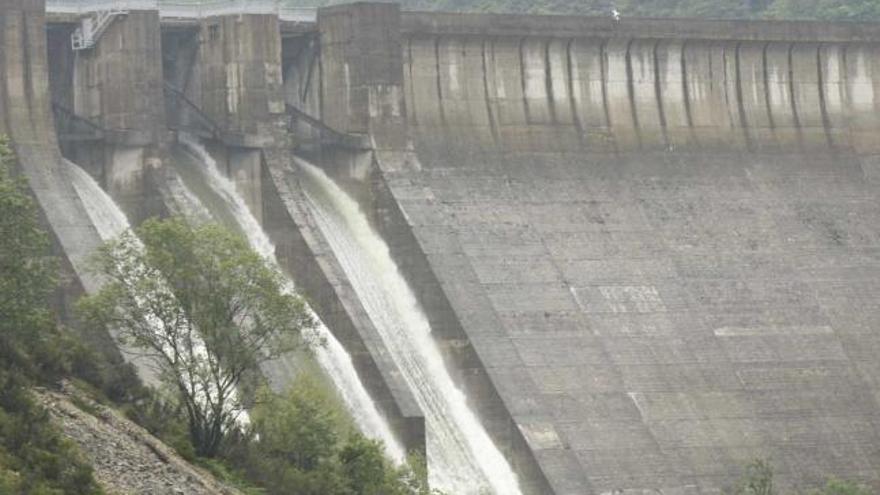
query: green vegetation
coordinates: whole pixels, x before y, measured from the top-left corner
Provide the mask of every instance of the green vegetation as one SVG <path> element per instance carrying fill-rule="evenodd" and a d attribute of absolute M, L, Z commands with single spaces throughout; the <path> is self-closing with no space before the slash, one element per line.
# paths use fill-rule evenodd
<path fill-rule="evenodd" d="M 182 219 L 148 220 L 134 232 L 128 232 L 103 246 L 96 257 L 96 268 L 106 281 L 99 293 L 82 299 L 78 306 L 84 321 L 96 328 L 114 329 L 120 340 L 157 364 L 165 392 L 148 392 L 136 401 L 137 407 L 126 407 L 129 416 L 179 451 L 184 456 L 246 492 L 275 494 L 380 495 L 428 494 L 423 470 L 398 469 L 385 458 L 382 445 L 362 437 L 340 410 L 333 390 L 302 373 L 287 394 L 279 396 L 262 387 L 255 391 L 261 363 L 307 346 L 302 331 L 314 325 L 300 298 L 284 292 L 282 276 L 266 264 L 241 237 L 213 224 L 193 226 Z M 237 420 L 245 409 L 249 410 L 250 424 Z"/>
<path fill-rule="evenodd" d="M 296 487 L 295 493 L 303 495 L 337 494 L 342 495 L 428 495 L 424 468 L 417 472 L 408 468 L 394 468 L 384 455 L 382 445 L 366 438 L 348 426 L 345 419 L 333 407 L 332 393 L 308 378 L 300 377 L 287 393 L 280 396 L 262 390 L 252 415 L 253 423 L 250 439 L 232 448 L 233 458 L 241 460 L 236 465 L 247 474 L 247 478 L 258 482 L 271 494 L 291 493 L 290 487 Z M 424 461 L 415 457 L 409 462 L 418 469 Z"/>
<path fill-rule="evenodd" d="M 608 16 L 613 9 L 619 10 L 624 17 L 684 17 L 756 19 L 805 19 L 871 21 L 880 20 L 880 0 L 577 0 L 399 0 L 403 7 L 408 10 L 490 12 L 591 15 Z M 290 4 L 294 6 L 318 6 L 333 3 L 345 3 L 340 0 L 298 0 Z"/>
<path fill-rule="evenodd" d="M 0 376 L 0 494 L 93 495 L 103 493 L 74 446 L 53 427 L 48 414 L 29 393 L 32 386 L 51 386 L 66 377 L 101 402 L 113 405 L 195 463 L 249 494 L 428 495 L 424 461 L 414 456 L 413 469 L 393 467 L 383 454 L 382 446 L 361 436 L 338 406 L 333 390 L 303 375 L 285 395 L 277 396 L 262 388 L 253 395 L 250 427 L 235 425 L 234 416 L 245 404 L 233 396 L 215 393 L 202 401 L 181 391 L 181 378 L 169 364 L 170 355 L 144 332 L 146 322 L 175 332 L 168 345 L 179 350 L 187 373 L 201 374 L 210 387 L 237 388 L 264 358 L 302 345 L 297 332 L 310 325 L 299 299 L 281 293 L 280 280 L 241 239 L 213 225 L 191 229 L 179 220 L 149 221 L 139 230 L 144 246 L 130 233 L 104 247 L 96 264 L 110 279 L 104 290 L 81 305 L 91 323 L 116 324 L 128 322 L 127 340 L 165 362 L 164 381 L 179 393 L 164 393 L 143 387 L 131 367 L 82 345 L 86 333 L 101 333 L 89 324 L 80 336 L 58 326 L 47 302 L 56 288 L 57 261 L 51 256 L 49 236 L 39 227 L 39 213 L 22 180 L 11 174 L 13 156 L 5 142 L 0 140 L 0 280 Z M 198 429 L 219 427 L 224 435 L 207 449 L 194 446 L 211 437 Z M 195 324 L 205 345 L 200 354 L 193 351 Z M 158 320 L 143 313 L 142 302 L 161 312 Z M 209 419 L 192 425 L 192 411 Z M 224 415 L 219 406 L 232 404 L 229 415 Z M 234 323 L 248 321 L 244 332 Z M 85 412 L 93 408 L 80 400 Z M 151 299 L 138 301 L 137 294 Z"/>
<path fill-rule="evenodd" d="M 64 350 L 74 348 L 56 326 L 48 306 L 49 297 L 55 287 L 56 262 L 51 256 L 49 238 L 39 226 L 38 211 L 23 182 L 12 175 L 13 155 L 5 139 L 0 139 L 0 262 L 0 325 L 0 494 L 28 493 L 45 495 L 64 494 L 80 495 L 101 493 L 92 476 L 91 468 L 80 460 L 75 448 L 51 426 L 47 412 L 35 402 L 28 389 L 35 384 L 49 384 L 62 374 L 71 362 Z"/>
<path fill-rule="evenodd" d="M 240 414 L 247 406 L 241 399 L 240 387 L 244 379 L 257 373 L 260 364 L 297 348 L 301 344 L 300 332 L 313 325 L 301 298 L 283 292 L 281 275 L 267 266 L 242 238 L 214 225 L 192 227 L 181 219 L 174 218 L 166 220 L 147 220 L 135 233 L 129 232 L 102 247 L 97 259 L 99 272 L 107 281 L 99 292 L 80 301 L 79 308 L 89 324 L 116 331 L 119 339 L 158 366 L 162 379 L 186 413 L 191 441 L 198 456 L 213 457 L 218 453 L 225 433 L 231 429 Z"/>
<path fill-rule="evenodd" d="M 783 495 L 774 486 L 774 471 L 768 460 L 758 459 L 746 466 L 746 471 L 743 478 L 732 491 L 730 495 Z M 822 489 L 810 491 L 806 495 L 870 495 L 871 491 L 867 488 L 856 483 L 831 478 Z"/>

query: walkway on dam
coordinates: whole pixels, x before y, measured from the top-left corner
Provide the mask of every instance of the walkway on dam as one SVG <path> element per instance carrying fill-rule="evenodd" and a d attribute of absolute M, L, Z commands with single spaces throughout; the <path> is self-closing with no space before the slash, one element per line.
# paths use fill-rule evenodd
<path fill-rule="evenodd" d="M 156 0 L 46 0 L 46 12 L 53 14 L 84 14 L 112 9 L 135 10 L 158 10 L 162 18 L 197 19 L 220 15 L 251 14 L 275 14 L 283 21 L 300 22 L 316 22 L 316 9 L 287 7 L 282 0 L 205 0 L 176 1 Z"/>

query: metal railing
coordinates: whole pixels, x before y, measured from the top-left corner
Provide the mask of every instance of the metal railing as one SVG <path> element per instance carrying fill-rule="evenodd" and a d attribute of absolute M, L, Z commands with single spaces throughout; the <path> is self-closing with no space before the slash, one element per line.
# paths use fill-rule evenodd
<path fill-rule="evenodd" d="M 46 0 L 46 12 L 53 13 L 88 14 L 102 11 L 113 10 L 158 10 L 159 0 Z"/>
<path fill-rule="evenodd" d="M 312 22 L 316 20 L 316 9 L 291 7 L 283 0 L 121 0 L 46 0 L 46 8 L 48 13 L 77 14 L 82 15 L 110 9 L 141 10 L 158 10 L 161 17 L 189 19 L 199 19 L 211 16 L 245 14 L 273 14 L 285 21 Z"/>
<path fill-rule="evenodd" d="M 294 134 L 297 134 L 296 124 L 301 123 L 312 129 L 318 139 L 318 143 L 323 146 L 331 145 L 349 149 L 360 150 L 370 149 L 365 135 L 347 134 L 332 128 L 327 125 L 319 119 L 306 113 L 293 105 L 286 104 L 286 110 L 290 119 L 289 126 L 289 131 Z"/>
<path fill-rule="evenodd" d="M 81 50 L 86 50 L 93 47 L 104 32 L 109 26 L 118 16 L 125 15 L 128 11 L 115 8 L 96 12 L 94 15 L 88 15 L 82 18 L 79 26 L 71 36 L 72 47 L 74 51 Z"/>

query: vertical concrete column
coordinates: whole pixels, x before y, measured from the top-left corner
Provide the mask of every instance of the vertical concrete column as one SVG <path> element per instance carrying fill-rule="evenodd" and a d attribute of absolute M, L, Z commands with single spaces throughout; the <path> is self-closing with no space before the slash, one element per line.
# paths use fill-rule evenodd
<path fill-rule="evenodd" d="M 105 140 L 103 148 L 87 142 L 68 151 L 76 162 L 90 171 L 121 206 L 135 223 L 162 212 L 150 179 L 151 170 L 160 167 L 163 161 L 163 145 L 167 136 L 163 79 L 160 18 L 157 11 L 130 11 L 115 18 L 100 37 L 94 47 L 75 52 L 73 83 L 73 108 L 76 114 L 100 123 L 105 130 Z"/>
<path fill-rule="evenodd" d="M 260 149 L 284 145 L 286 128 L 282 73 L 282 44 L 278 17 L 270 15 L 214 16 L 203 21 L 200 27 L 200 44 L 198 57 L 200 80 L 200 107 L 223 131 L 222 142 L 229 147 L 224 155 L 227 172 L 257 218 L 262 219 L 262 154 Z"/>
<path fill-rule="evenodd" d="M 283 121 L 285 110 L 283 91 L 280 31 L 278 17 L 270 15 L 238 15 L 212 17 L 203 21 L 200 28 L 201 44 L 199 54 L 201 81 L 201 109 L 225 131 L 224 141 L 242 146 L 259 147 L 271 145 Z"/>
<path fill-rule="evenodd" d="M 51 122 L 48 96 L 48 71 L 46 61 L 45 10 L 45 0 L 4 0 L 0 5 L 0 133 L 10 137 L 21 155 L 20 147 L 25 145 L 54 146 L 55 136 L 52 128 L 47 125 Z"/>
<path fill-rule="evenodd" d="M 370 134 L 379 148 L 402 149 L 406 143 L 405 120 L 405 105 L 403 95 L 403 61 L 401 43 L 399 5 L 390 3 L 359 3 L 318 9 L 318 26 L 321 42 L 322 94 L 321 109 L 322 119 L 329 125 L 344 132 Z"/>
<path fill-rule="evenodd" d="M 61 258 L 64 282 L 58 304 L 62 309 L 67 307 L 68 296 L 76 297 L 84 291 L 95 291 L 98 287 L 98 280 L 89 273 L 87 261 L 101 241 L 66 175 L 65 166 L 59 151 L 50 108 L 45 15 L 45 0 L 5 0 L 0 3 L 0 134 L 8 136 L 17 154 L 18 165 L 40 206 L 43 215 L 50 228 Z"/>
<path fill-rule="evenodd" d="M 103 34 L 93 48 L 76 52 L 75 75 L 74 109 L 78 115 L 97 120 L 110 132 L 108 137 L 115 143 L 128 146 L 145 146 L 158 143 L 165 131 L 165 112 L 161 52 L 161 31 L 158 11 L 131 11 L 127 14 L 116 18 Z"/>

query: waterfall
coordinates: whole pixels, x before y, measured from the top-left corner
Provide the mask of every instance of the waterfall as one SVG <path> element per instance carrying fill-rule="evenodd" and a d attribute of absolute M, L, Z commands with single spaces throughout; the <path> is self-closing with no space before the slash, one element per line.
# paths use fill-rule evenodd
<path fill-rule="evenodd" d="M 65 160 L 72 185 L 83 204 L 87 213 L 96 229 L 101 240 L 106 242 L 119 236 L 131 227 L 125 214 L 114 201 L 87 172 L 72 162 Z"/>
<path fill-rule="evenodd" d="M 126 215 L 108 193 L 84 170 L 72 162 L 65 160 L 70 180 L 101 240 L 107 242 L 115 239 L 132 228 Z M 130 355 L 130 361 L 137 367 L 139 374 L 145 383 L 153 385 L 159 385 L 160 381 L 153 364 L 137 354 L 136 349 L 122 346 L 124 352 Z M 194 354 L 204 359 L 207 354 L 203 340 L 197 336 L 192 341 Z M 139 154 L 127 153 L 116 159 L 127 161 L 123 165 L 131 165 L 136 161 L 140 160 Z M 249 415 L 245 412 L 236 413 L 236 422 L 241 425 L 249 424 Z M 161 324 L 154 314 L 148 312 L 146 318 L 157 329 Z M 171 293 L 169 288 L 162 286 L 153 290 Z M 144 249 L 139 239 L 135 238 L 137 248 Z M 216 393 L 216 389 L 208 385 L 201 385 L 207 387 L 211 387 L 212 393 Z M 230 397 L 235 398 L 234 390 Z"/>
<path fill-rule="evenodd" d="M 413 292 L 399 271 L 384 240 L 372 229 L 358 204 L 317 167 L 298 159 L 299 165 L 304 172 L 303 185 L 312 215 L 329 243 L 394 360 L 425 413 L 429 472 L 432 486 L 456 494 L 476 494 L 490 490 L 498 495 L 513 495 L 521 493 L 516 476 L 510 466 L 466 403 L 465 395 L 455 386 L 446 368 L 438 348 L 431 335 L 430 325 Z"/>
<path fill-rule="evenodd" d="M 393 434 L 386 420 L 379 411 L 360 380 L 350 357 L 341 344 L 327 328 L 311 308 L 306 306 L 317 323 L 316 335 L 325 345 L 315 346 L 315 354 L 317 361 L 334 383 L 359 429 L 367 436 L 383 442 L 388 456 L 398 464 L 405 460 L 405 450 Z M 221 173 L 215 161 L 200 142 L 189 136 L 181 134 L 180 141 L 189 153 L 203 165 L 202 170 L 204 177 L 212 191 L 222 198 L 227 208 L 255 251 L 271 263 L 282 273 L 275 254 L 275 247 L 237 191 L 233 182 Z M 286 290 L 295 291 L 293 281 L 288 278 Z"/>

